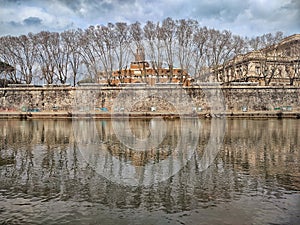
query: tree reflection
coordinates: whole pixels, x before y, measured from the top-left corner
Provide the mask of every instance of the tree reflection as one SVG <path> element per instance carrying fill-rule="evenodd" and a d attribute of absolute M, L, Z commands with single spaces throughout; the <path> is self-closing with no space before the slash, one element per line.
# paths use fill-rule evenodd
<path fill-rule="evenodd" d="M 17 195 L 21 195 L 27 198 L 36 197 L 48 202 L 52 199 L 58 199 L 64 201 L 80 201 L 97 202 L 110 207 L 127 208 L 143 208 L 150 210 L 162 209 L 168 212 L 174 212 L 191 209 L 201 206 L 206 207 L 239 198 L 242 192 L 254 195 L 267 195 L 278 199 L 282 194 L 282 189 L 300 191 L 300 134 L 298 130 L 300 120 L 228 120 L 222 148 L 211 166 L 203 172 L 199 167 L 199 162 L 211 135 L 211 120 L 201 120 L 200 136 L 197 148 L 197 152 L 179 172 L 165 181 L 145 187 L 140 186 L 134 187 L 118 185 L 98 174 L 92 164 L 102 160 L 106 166 L 111 165 L 114 158 L 131 165 L 136 169 L 137 174 L 143 174 L 147 164 L 157 164 L 171 156 L 175 159 L 178 155 L 170 150 L 177 145 L 180 135 L 180 123 L 175 120 L 166 122 L 168 127 L 166 136 L 158 147 L 145 152 L 133 151 L 118 141 L 111 124 L 109 120 L 96 120 L 96 126 L 98 148 L 91 149 L 91 161 L 86 161 L 72 132 L 72 121 L 64 120 L 30 120 L 25 121 L 9 120 L 1 121 L 0 132 L 0 188 L 7 197 L 12 198 Z M 133 121 L 131 125 L 140 138 L 149 135 L 143 129 L 148 126 L 149 121 Z M 80 121 L 81 126 L 90 127 L 90 121 Z M 116 170 L 111 174 L 122 173 L 121 163 Z M 172 166 L 172 161 L 169 162 L 169 170 Z"/>

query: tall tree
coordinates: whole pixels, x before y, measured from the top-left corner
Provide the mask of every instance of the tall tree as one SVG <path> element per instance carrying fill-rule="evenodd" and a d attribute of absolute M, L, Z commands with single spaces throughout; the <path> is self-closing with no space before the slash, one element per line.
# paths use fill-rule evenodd
<path fill-rule="evenodd" d="M 249 40 L 248 39 L 249 50 L 260 50 L 260 49 L 268 47 L 268 46 L 276 44 L 280 42 L 284 37 L 283 33 L 279 31 L 274 34 L 270 33 L 264 34 L 263 35 L 254 37 Z"/>
<path fill-rule="evenodd" d="M 70 47 L 66 41 L 66 38 L 63 38 L 65 35 L 64 31 L 63 33 L 53 33 L 52 46 L 51 51 L 52 49 L 52 54 L 56 71 L 55 76 L 56 74 L 57 79 L 61 84 L 65 84 L 67 80 L 68 76 L 68 66 L 70 54 Z"/>
<path fill-rule="evenodd" d="M 161 26 L 159 34 L 164 42 L 165 52 L 165 54 L 169 69 L 169 77 L 171 80 L 173 76 L 174 60 L 174 54 L 176 42 L 176 35 L 177 25 L 175 21 L 171 18 L 169 17 L 165 19 L 164 19 Z"/>
<path fill-rule="evenodd" d="M 162 30 L 159 23 L 156 24 L 151 21 L 147 21 L 146 25 L 144 27 L 144 33 L 146 45 L 148 51 L 147 52 L 152 62 L 152 66 L 156 74 L 157 80 L 158 82 L 159 80 L 159 69 L 161 68 L 163 59 L 163 45 Z"/>
<path fill-rule="evenodd" d="M 85 58 L 86 62 L 91 64 L 94 69 L 94 76 L 99 76 L 100 73 L 104 79 L 110 80 L 114 67 L 115 60 L 114 56 L 116 44 L 116 39 L 114 31 L 114 24 L 108 22 L 108 26 L 101 26 L 91 27 L 86 30 L 84 38 L 85 44 L 84 48 Z M 97 66 L 100 65 L 100 69 L 99 66 Z"/>
<path fill-rule="evenodd" d="M 73 83 L 74 87 L 76 85 L 77 81 L 77 77 L 81 63 L 81 55 L 79 51 L 80 51 L 80 35 L 82 31 L 83 30 L 77 29 L 79 30 L 69 30 L 62 33 L 61 36 L 63 42 L 67 47 L 64 48 L 68 51 L 68 62 L 67 60 L 68 66 L 65 68 L 69 67 L 72 72 L 71 76 Z"/>
<path fill-rule="evenodd" d="M 208 62 L 208 66 L 212 67 L 217 73 L 219 65 L 221 65 L 228 60 L 231 52 L 233 50 L 231 45 L 231 41 L 232 35 L 230 31 L 225 30 L 221 32 L 213 29 L 211 29 L 209 33 L 209 39 L 207 55 Z M 224 77 L 220 74 L 215 73 L 214 75 L 217 81 L 224 81 Z"/>
<path fill-rule="evenodd" d="M 37 60 L 40 66 L 41 74 L 42 76 L 39 78 L 45 80 L 48 84 L 52 84 L 55 82 L 57 82 L 55 74 L 56 65 L 54 57 L 55 57 L 57 49 L 56 50 L 57 43 L 56 45 L 58 33 L 52 33 L 47 31 L 43 31 L 33 36 L 36 44 L 37 50 Z"/>
<path fill-rule="evenodd" d="M 22 77 L 21 79 L 27 84 L 31 83 L 33 79 L 36 60 L 36 47 L 34 41 L 32 32 L 27 35 L 22 35 L 14 39 L 15 44 L 14 49 L 15 55 L 19 64 L 18 67 Z"/>
<path fill-rule="evenodd" d="M 85 66 L 87 74 L 86 73 L 87 78 L 91 80 L 95 80 L 96 78 L 100 73 L 102 69 L 100 61 L 97 52 L 95 52 L 93 47 L 92 47 L 94 44 L 95 28 L 94 26 L 90 26 L 90 27 L 82 32 L 79 32 L 79 50 L 78 52 L 81 56 L 81 61 Z"/>
<path fill-rule="evenodd" d="M 191 66 L 193 70 L 191 73 L 197 78 L 202 80 L 206 80 L 208 75 L 209 75 L 207 69 L 208 68 L 205 62 L 205 58 L 207 50 L 207 43 L 209 40 L 209 31 L 206 26 L 202 28 L 198 27 L 197 27 L 195 31 L 194 31 L 192 43 L 193 43 L 193 62 Z"/>
<path fill-rule="evenodd" d="M 119 74 L 121 74 L 121 71 L 128 62 L 129 55 L 130 51 L 131 38 L 130 33 L 130 27 L 125 23 L 116 23 L 114 28 L 111 32 L 115 33 L 114 34 L 115 40 L 115 45 L 113 49 L 116 60 L 116 63 L 118 67 Z"/>
<path fill-rule="evenodd" d="M 5 79 L 7 79 L 14 83 L 18 83 L 21 82 L 21 77 L 19 76 L 18 75 L 16 68 L 18 64 L 17 59 L 16 55 L 15 57 L 14 48 L 15 48 L 14 44 L 14 37 L 8 36 L 3 36 L 5 37 L 0 37 L 0 60 L 6 65 L 10 65 L 10 66 L 15 69 L 11 70 L 5 71 Z"/>
<path fill-rule="evenodd" d="M 177 53 L 178 59 L 180 66 L 180 68 L 190 73 L 191 73 L 191 67 L 194 51 L 194 32 L 197 31 L 198 26 L 198 22 L 194 20 L 189 19 L 187 20 L 183 19 L 178 21 L 178 23 L 176 33 L 176 37 L 178 44 L 177 49 Z"/>
<path fill-rule="evenodd" d="M 143 30 L 140 23 L 138 22 L 136 22 L 130 25 L 130 32 L 131 40 L 133 41 L 134 45 L 134 49 L 131 51 L 133 52 L 138 48 L 142 46 L 143 46 L 143 41 L 144 35 Z"/>

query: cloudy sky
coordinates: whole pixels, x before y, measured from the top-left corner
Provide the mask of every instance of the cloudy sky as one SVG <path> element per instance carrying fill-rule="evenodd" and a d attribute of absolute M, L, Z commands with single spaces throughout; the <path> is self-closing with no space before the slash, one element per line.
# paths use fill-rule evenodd
<path fill-rule="evenodd" d="M 222 30 L 226 29 L 230 30 L 235 34 L 251 37 L 277 31 L 283 31 L 285 35 L 290 35 L 296 33 L 300 33 L 300 0 L 0 0 L 0 36 L 26 34 L 30 32 L 36 33 L 43 30 L 56 31 L 61 31 L 76 28 L 86 28 L 91 25 L 103 24 L 105 25 L 109 22 L 126 22 L 129 24 L 138 21 L 143 23 L 149 20 L 154 21 L 161 21 L 167 17 L 178 19 L 189 18 L 198 20 L 201 26 Z"/>

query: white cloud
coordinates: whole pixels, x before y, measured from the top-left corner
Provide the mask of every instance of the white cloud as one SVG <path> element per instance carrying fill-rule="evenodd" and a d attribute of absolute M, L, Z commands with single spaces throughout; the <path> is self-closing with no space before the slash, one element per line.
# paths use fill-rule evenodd
<path fill-rule="evenodd" d="M 300 4 L 298 0 L 246 0 L 242 1 L 238 0 L 208 0 L 204 1 L 186 0 L 71 0 L 57 0 L 41 1 L 37 0 L 19 1 L 0 0 L 0 24 L 1 26 L 0 35 L 27 33 L 30 32 L 38 32 L 42 30 L 58 31 L 62 31 L 66 29 L 79 27 L 85 28 L 90 25 L 103 24 L 110 22 L 118 22 L 123 21 L 128 23 L 132 23 L 138 21 L 142 23 L 148 20 L 157 21 L 161 21 L 168 16 L 175 19 L 188 18 L 197 19 L 201 25 L 211 27 L 222 30 L 229 29 L 234 33 L 246 36 L 257 35 L 281 30 L 288 35 L 300 31 L 299 23 L 300 17 Z M 40 25 L 28 27 L 23 21 L 28 18 L 36 18 L 36 21 L 41 21 Z"/>

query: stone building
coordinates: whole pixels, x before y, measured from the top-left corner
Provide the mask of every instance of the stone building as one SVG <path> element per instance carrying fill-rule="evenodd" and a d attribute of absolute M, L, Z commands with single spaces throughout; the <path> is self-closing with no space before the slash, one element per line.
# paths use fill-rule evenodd
<path fill-rule="evenodd" d="M 212 69 L 212 74 L 214 81 L 223 82 L 228 85 L 238 82 L 250 82 L 253 84 L 269 86 L 267 85 L 289 85 L 300 86 L 300 34 L 296 34 L 283 39 L 283 40 L 277 44 L 255 51 L 240 55 L 238 55 L 224 64 Z"/>
<path fill-rule="evenodd" d="M 185 86 L 191 86 L 192 79 L 187 73 L 187 72 L 180 68 L 174 68 L 172 69 L 164 67 L 161 65 L 156 65 L 153 62 L 145 60 L 145 54 L 143 48 L 137 48 L 135 56 L 135 61 L 131 62 L 129 68 L 124 68 L 120 70 L 113 71 L 110 79 L 99 79 L 99 83 L 104 83 L 104 84 L 108 83 L 112 86 L 117 86 L 129 84 L 145 84 L 153 86 L 154 85 L 166 85 L 179 84 Z M 98 77 L 103 77 L 102 75 Z"/>

